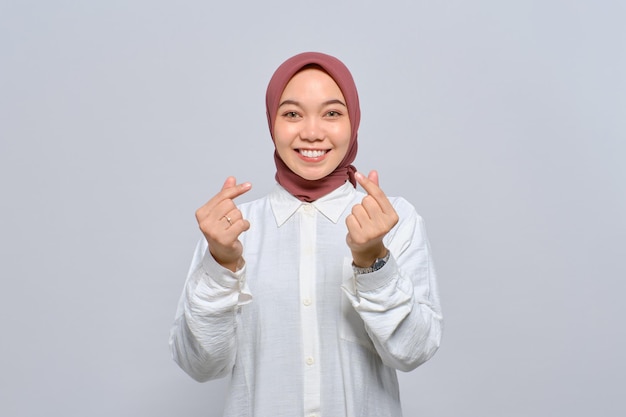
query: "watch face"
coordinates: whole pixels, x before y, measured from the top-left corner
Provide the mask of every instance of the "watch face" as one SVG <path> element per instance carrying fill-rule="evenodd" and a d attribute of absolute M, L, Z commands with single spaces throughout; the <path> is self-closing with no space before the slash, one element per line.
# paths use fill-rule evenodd
<path fill-rule="evenodd" d="M 369 267 L 364 268 L 362 267 L 358 267 L 353 263 L 352 265 L 356 273 L 361 274 L 371 273 L 380 269 L 384 266 L 389 258 L 389 251 L 386 256 L 384 258 L 380 258 L 376 259 L 373 265 Z"/>
<path fill-rule="evenodd" d="M 373 266 L 373 269 L 376 270 L 377 270 L 381 268 L 385 265 L 386 261 L 383 259 L 377 259 Z"/>

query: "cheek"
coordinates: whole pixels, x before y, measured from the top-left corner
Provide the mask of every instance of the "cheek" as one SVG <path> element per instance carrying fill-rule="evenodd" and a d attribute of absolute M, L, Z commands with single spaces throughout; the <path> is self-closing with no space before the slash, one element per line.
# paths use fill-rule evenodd
<path fill-rule="evenodd" d="M 351 133 L 349 126 L 342 126 L 337 129 L 335 137 L 336 137 L 336 146 L 339 147 L 348 149 L 350 143 Z"/>
<path fill-rule="evenodd" d="M 284 134 L 284 132 L 279 132 L 275 131 L 274 138 L 274 146 L 280 158 L 285 162 L 289 161 L 293 156 L 293 152 L 291 146 L 291 141 L 289 140 L 289 136 Z"/>
<path fill-rule="evenodd" d="M 279 123 L 275 123 L 273 134 L 275 146 L 278 148 L 284 146 L 287 140 L 286 139 L 288 136 L 283 125 Z"/>
<path fill-rule="evenodd" d="M 295 124 L 281 121 L 276 121 L 274 128 L 274 137 L 276 141 L 280 140 L 284 142 L 286 141 L 290 141 L 293 137 L 296 132 Z"/>

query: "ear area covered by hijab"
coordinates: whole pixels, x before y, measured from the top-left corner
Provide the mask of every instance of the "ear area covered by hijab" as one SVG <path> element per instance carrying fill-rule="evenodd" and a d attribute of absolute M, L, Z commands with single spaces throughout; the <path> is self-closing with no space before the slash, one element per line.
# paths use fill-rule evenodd
<path fill-rule="evenodd" d="M 352 164 L 356 157 L 358 146 L 357 138 L 360 119 L 360 109 L 357 89 L 351 74 L 347 67 L 339 60 L 332 56 L 317 52 L 306 52 L 291 57 L 281 64 L 274 73 L 268 85 L 266 93 L 266 109 L 269 129 L 273 140 L 274 134 L 274 125 L 281 96 L 285 88 L 293 76 L 305 67 L 310 66 L 317 66 L 329 75 L 339 87 L 345 99 L 351 126 L 351 134 L 349 147 L 345 156 L 334 171 L 327 176 L 318 180 L 307 180 L 299 176 L 290 170 L 275 150 L 274 157 L 277 170 L 275 178 L 277 182 L 293 195 L 302 201 L 312 202 L 334 190 L 349 180 L 356 187 L 356 180 L 354 176 L 356 169 Z"/>

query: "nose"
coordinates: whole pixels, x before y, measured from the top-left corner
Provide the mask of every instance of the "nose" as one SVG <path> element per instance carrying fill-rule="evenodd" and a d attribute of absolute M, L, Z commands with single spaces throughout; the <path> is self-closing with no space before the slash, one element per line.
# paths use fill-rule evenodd
<path fill-rule="evenodd" d="M 309 117 L 304 121 L 300 135 L 303 140 L 312 142 L 314 141 L 323 140 L 324 136 L 323 128 L 320 120 L 313 117 Z"/>

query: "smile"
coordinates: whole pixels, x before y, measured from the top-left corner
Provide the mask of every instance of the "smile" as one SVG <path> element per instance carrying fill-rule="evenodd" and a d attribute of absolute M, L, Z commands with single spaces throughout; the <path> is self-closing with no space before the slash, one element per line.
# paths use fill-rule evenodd
<path fill-rule="evenodd" d="M 316 158 L 320 157 L 324 155 L 329 151 L 325 150 L 317 150 L 303 149 L 299 149 L 299 153 L 303 156 L 309 158 Z"/>

